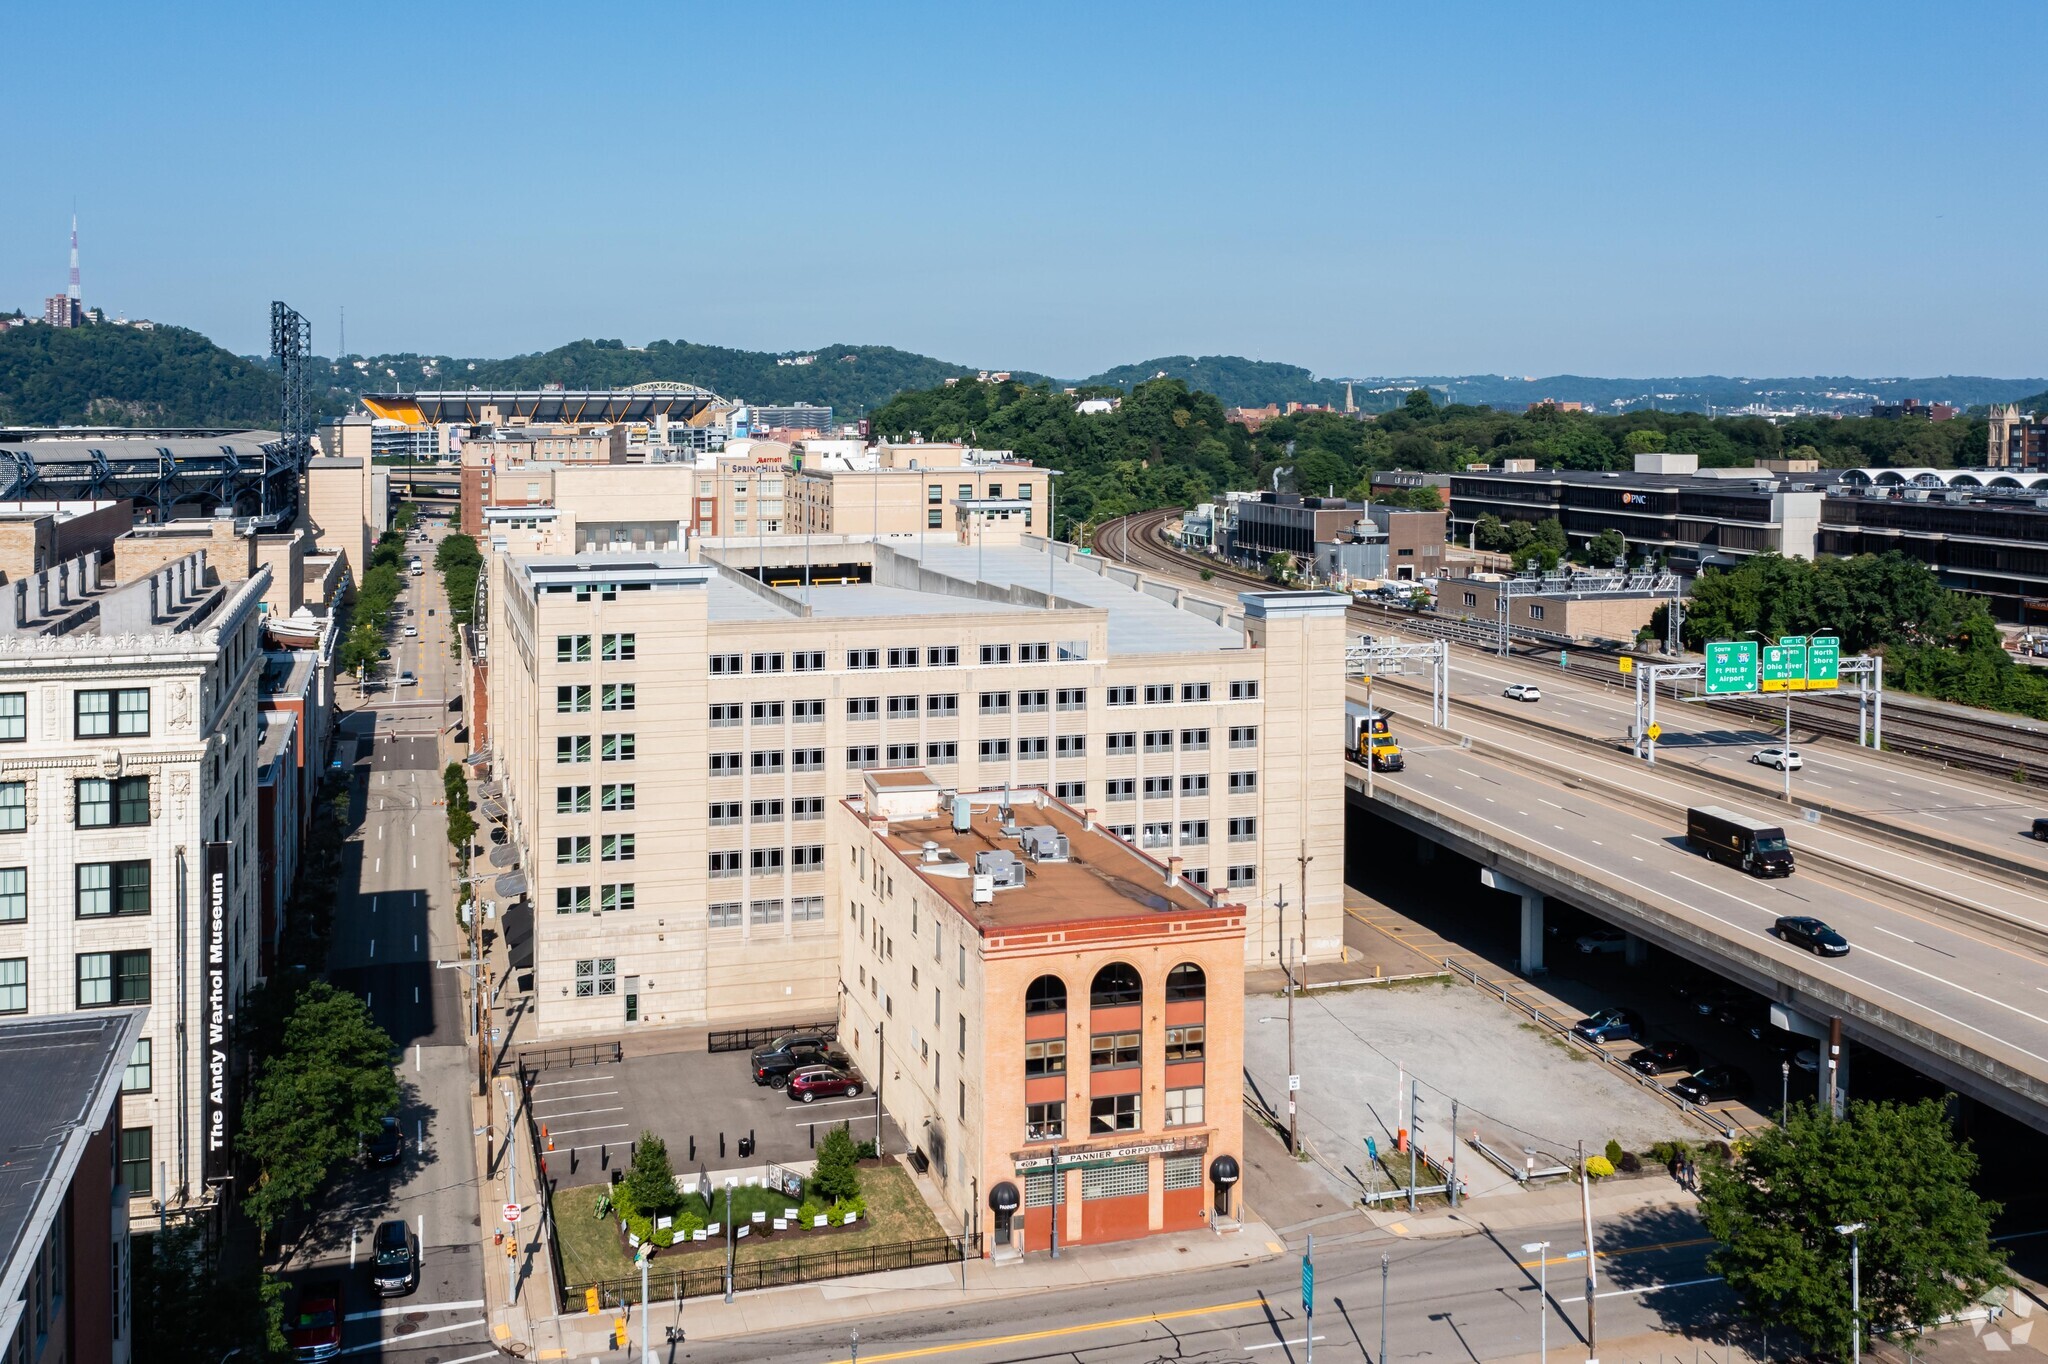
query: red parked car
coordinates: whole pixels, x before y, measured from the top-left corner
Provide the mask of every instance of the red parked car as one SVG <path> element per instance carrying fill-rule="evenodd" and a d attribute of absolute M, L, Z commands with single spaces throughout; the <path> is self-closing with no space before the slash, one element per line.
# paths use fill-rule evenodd
<path fill-rule="evenodd" d="M 335 1280 L 323 1280 L 306 1284 L 301 1288 L 296 1309 L 287 1324 L 286 1339 L 296 1359 L 312 1361 L 331 1359 L 339 1355 L 343 1315 L 341 1283 Z"/>
<path fill-rule="evenodd" d="M 788 1093 L 806 1104 L 820 1097 L 853 1097 L 863 1093 L 863 1083 L 855 1073 L 842 1071 L 830 1066 L 817 1065 L 804 1067 L 792 1073 L 788 1081 Z"/>

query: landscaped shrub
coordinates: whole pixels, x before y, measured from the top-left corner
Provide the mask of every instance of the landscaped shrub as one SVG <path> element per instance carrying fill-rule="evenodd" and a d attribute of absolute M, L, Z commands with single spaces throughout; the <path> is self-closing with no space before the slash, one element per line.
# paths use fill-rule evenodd
<path fill-rule="evenodd" d="M 1624 1149 L 1616 1139 L 1609 1139 L 1605 1145 L 1604 1154 L 1609 1164 L 1618 1168 L 1622 1162 L 1624 1154 Z"/>
<path fill-rule="evenodd" d="M 664 1142 L 650 1131 L 643 1131 L 636 1146 L 631 1167 L 618 1192 L 630 1199 L 633 1210 L 655 1217 L 670 1215 L 680 1208 L 683 1200 L 668 1159 Z"/>
<path fill-rule="evenodd" d="M 1642 1168 L 1642 1162 L 1639 1156 L 1633 1152 L 1624 1152 L 1617 1166 L 1620 1172 L 1627 1174 L 1639 1173 Z"/>
<path fill-rule="evenodd" d="M 1603 1156 L 1596 1155 L 1588 1158 L 1585 1163 L 1585 1169 L 1588 1176 L 1596 1180 L 1610 1176 L 1615 1173 L 1615 1166 Z"/>
<path fill-rule="evenodd" d="M 812 1177 L 807 1192 L 812 1197 L 835 1203 L 859 1196 L 860 1187 L 855 1144 L 845 1127 L 831 1129 L 820 1144 Z"/>
<path fill-rule="evenodd" d="M 806 1197 L 801 1206 L 798 1214 L 801 1225 L 808 1227 L 815 1225 L 815 1220 L 818 1216 L 828 1214 L 830 1205 L 814 1195 Z"/>
<path fill-rule="evenodd" d="M 864 1198 L 857 1195 L 836 1202 L 826 1211 L 832 1225 L 839 1225 L 849 1213 L 859 1218 L 865 1217 L 866 1209 Z"/>

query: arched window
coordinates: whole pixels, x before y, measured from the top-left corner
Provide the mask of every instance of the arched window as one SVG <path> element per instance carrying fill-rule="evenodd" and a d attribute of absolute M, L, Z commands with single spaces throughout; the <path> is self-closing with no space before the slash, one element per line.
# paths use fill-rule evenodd
<path fill-rule="evenodd" d="M 1063 1012 L 1067 1006 L 1067 991 L 1063 979 L 1054 975 L 1042 975 L 1030 983 L 1025 995 L 1025 1011 L 1027 1015 Z"/>
<path fill-rule="evenodd" d="M 1142 981 L 1137 971 L 1127 963 L 1113 962 L 1100 969 L 1095 976 L 1091 988 L 1091 1006 L 1100 1008 L 1142 1003 Z"/>
<path fill-rule="evenodd" d="M 1204 972 L 1198 965 L 1191 963 L 1182 963 L 1173 967 L 1168 974 L 1165 987 L 1165 996 L 1168 1003 L 1204 1000 L 1206 995 L 1206 981 Z"/>

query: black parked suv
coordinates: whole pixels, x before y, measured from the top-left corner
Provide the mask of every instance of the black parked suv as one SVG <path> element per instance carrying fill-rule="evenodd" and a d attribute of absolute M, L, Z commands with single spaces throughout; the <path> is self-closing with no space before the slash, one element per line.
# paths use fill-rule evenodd
<path fill-rule="evenodd" d="M 1722 1065 L 1705 1068 L 1669 1085 L 1670 1092 L 1692 1103 L 1700 1105 L 1744 1097 L 1751 1091 L 1751 1080 L 1745 1072 L 1735 1067 Z"/>
<path fill-rule="evenodd" d="M 786 1053 L 764 1059 L 757 1059 L 754 1064 L 754 1079 L 756 1084 L 780 1089 L 786 1087 L 790 1077 L 796 1070 L 822 1065 L 844 1070 L 852 1069 L 850 1057 L 833 1043 L 825 1042 L 814 1046 L 804 1045 L 794 1046 Z"/>
<path fill-rule="evenodd" d="M 786 1034 L 777 1038 L 765 1047 L 757 1048 L 751 1055 L 750 1071 L 758 1078 L 764 1064 L 789 1062 L 800 1053 L 821 1051 L 831 1045 L 834 1039 L 830 1032 L 818 1032 Z"/>
<path fill-rule="evenodd" d="M 378 1224 L 373 1241 L 372 1285 L 379 1296 L 395 1296 L 409 1293 L 418 1287 L 420 1275 L 420 1259 L 417 1238 L 404 1220 L 390 1220 Z"/>
<path fill-rule="evenodd" d="M 1651 1042 L 1629 1056 L 1624 1064 L 1643 1075 L 1652 1076 L 1672 1070 L 1684 1069 L 1689 1070 L 1699 1065 L 1699 1057 L 1696 1049 L 1691 1044 L 1679 1041 Z"/>

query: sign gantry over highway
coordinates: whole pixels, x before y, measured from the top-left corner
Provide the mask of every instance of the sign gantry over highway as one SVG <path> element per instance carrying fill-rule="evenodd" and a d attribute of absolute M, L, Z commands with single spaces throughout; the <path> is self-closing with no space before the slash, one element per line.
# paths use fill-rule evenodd
<path fill-rule="evenodd" d="M 1803 690 L 1805 686 L 1806 652 L 1804 644 L 1780 644 L 1763 647 L 1759 686 L 1765 692 Z"/>
<path fill-rule="evenodd" d="M 1840 640 L 1833 636 L 1813 636 L 1807 644 L 1806 689 L 1835 689 L 1839 686 L 1840 666 Z"/>
<path fill-rule="evenodd" d="M 1757 691 L 1758 673 L 1757 645 L 1751 641 L 1707 643 L 1706 647 L 1705 688 L 1708 695 L 1739 694 Z"/>

